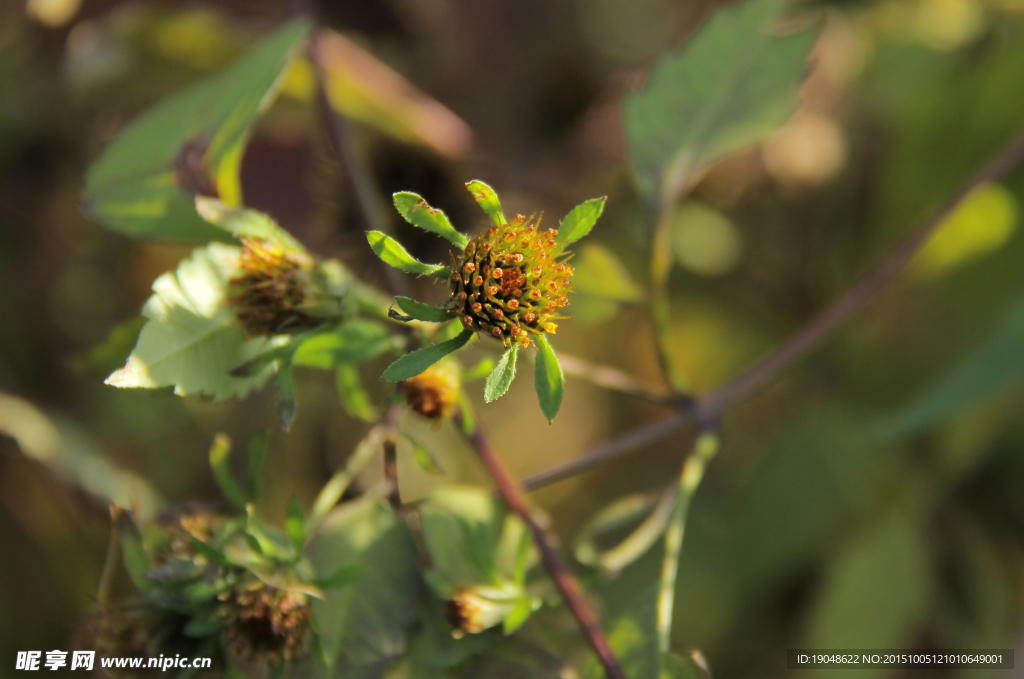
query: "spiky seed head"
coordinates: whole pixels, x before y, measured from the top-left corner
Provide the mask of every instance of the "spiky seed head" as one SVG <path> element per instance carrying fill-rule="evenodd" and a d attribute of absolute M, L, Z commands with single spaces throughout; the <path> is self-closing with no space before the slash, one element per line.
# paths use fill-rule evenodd
<path fill-rule="evenodd" d="M 241 273 L 229 280 L 228 299 L 242 327 L 249 336 L 267 336 L 309 328 L 316 323 L 305 310 L 308 291 L 307 276 L 314 268 L 314 261 L 302 253 L 288 250 L 277 244 L 253 238 L 242 238 L 243 248 L 239 263 Z"/>
<path fill-rule="evenodd" d="M 222 612 L 227 622 L 223 632 L 223 641 L 225 649 L 230 655 L 247 665 L 259 664 L 274 667 L 283 662 L 294 660 L 306 651 L 306 641 L 310 627 L 311 615 L 308 596 L 303 593 L 275 588 L 253 577 L 218 595 L 222 605 Z"/>
<path fill-rule="evenodd" d="M 449 359 L 443 359 L 427 368 L 423 373 L 403 381 L 403 389 L 409 408 L 425 418 L 439 422 L 449 417 L 458 403 L 461 389 L 461 371 L 457 362 Z"/>
<path fill-rule="evenodd" d="M 492 227 L 469 242 L 458 260 L 453 262 L 452 271 L 475 275 L 453 274 L 449 280 L 451 295 L 450 307 L 458 312 L 465 327 L 486 333 L 498 339 L 508 348 L 515 341 L 525 348 L 532 344 L 532 335 L 556 332 L 555 320 L 566 318 L 558 313 L 559 309 L 568 305 L 567 293 L 572 291 L 570 278 L 574 270 L 565 263 L 571 256 L 555 240 L 556 232 L 551 230 L 541 233 L 533 218 L 519 215 L 510 222 Z"/>

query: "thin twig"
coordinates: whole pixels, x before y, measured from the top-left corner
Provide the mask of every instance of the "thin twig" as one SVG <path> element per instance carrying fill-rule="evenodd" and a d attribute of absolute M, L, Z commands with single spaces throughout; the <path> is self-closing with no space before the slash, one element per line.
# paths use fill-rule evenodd
<path fill-rule="evenodd" d="M 660 438 L 694 421 L 712 421 L 741 399 L 748 396 L 807 353 L 826 336 L 847 320 L 901 271 L 964 198 L 980 185 L 1000 179 L 1018 165 L 1024 157 L 1024 133 L 1017 137 L 965 184 L 913 234 L 843 296 L 817 317 L 808 323 L 769 356 L 719 389 L 681 405 L 672 416 L 639 428 L 600 446 L 565 465 L 527 479 L 523 485 L 530 490 L 573 476 Z"/>
<path fill-rule="evenodd" d="M 505 502 L 529 527 L 546 568 L 567 602 L 588 641 L 602 664 L 609 679 L 627 679 L 597 619 L 596 615 L 584 597 L 578 581 L 561 560 L 544 531 L 533 518 L 527 505 L 525 493 L 516 482 L 477 424 L 466 436 L 493 478 L 500 494 Z M 456 424 L 460 430 L 465 431 L 465 421 L 459 412 L 455 417 Z"/>
<path fill-rule="evenodd" d="M 559 353 L 559 361 L 565 373 L 604 388 L 620 392 L 648 400 L 660 404 L 668 404 L 672 399 L 672 394 L 668 389 L 648 384 L 626 372 L 613 367 L 594 363 L 571 355 Z"/>

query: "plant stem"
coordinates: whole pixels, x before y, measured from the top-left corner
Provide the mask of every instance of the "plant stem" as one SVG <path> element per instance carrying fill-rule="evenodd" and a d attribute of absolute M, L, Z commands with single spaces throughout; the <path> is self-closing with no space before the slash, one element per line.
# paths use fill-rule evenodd
<path fill-rule="evenodd" d="M 685 394 L 688 390 L 688 381 L 673 363 L 670 356 L 671 336 L 670 321 L 671 317 L 668 284 L 672 266 L 671 241 L 671 228 L 675 199 L 665 198 L 653 231 L 652 240 L 651 269 L 649 311 L 655 335 L 657 353 L 664 374 L 673 391 Z"/>
<path fill-rule="evenodd" d="M 717 420 L 728 408 L 754 392 L 806 354 L 820 341 L 852 316 L 886 284 L 896 277 L 964 198 L 980 185 L 1001 179 L 1024 159 L 1024 133 L 1012 141 L 944 203 L 922 226 L 838 300 L 799 330 L 767 357 L 725 385 L 708 394 L 680 404 L 676 413 L 667 418 L 641 427 L 603 445 L 567 464 L 527 479 L 523 485 L 530 490 L 573 476 L 660 438 L 692 422 Z"/>
<path fill-rule="evenodd" d="M 660 652 L 667 653 L 670 649 L 670 637 L 675 596 L 676 580 L 689 507 L 696 490 L 700 483 L 707 465 L 717 452 L 719 447 L 718 435 L 712 432 L 706 432 L 699 437 L 695 443 L 693 451 L 684 463 L 679 482 L 679 492 L 673 514 L 665 534 L 665 549 L 662 568 L 658 601 L 657 621 Z"/>
<path fill-rule="evenodd" d="M 664 388 L 651 385 L 640 380 L 626 372 L 613 367 L 594 363 L 574 356 L 559 352 L 559 361 L 565 374 L 587 381 L 597 386 L 638 397 L 662 405 L 671 403 L 672 395 L 670 391 Z"/>
<path fill-rule="evenodd" d="M 355 449 L 343 467 L 334 474 L 320 492 L 306 522 L 306 535 L 311 535 L 322 520 L 338 502 L 356 476 L 369 461 L 381 448 L 386 432 L 382 426 L 378 424 Z"/>
<path fill-rule="evenodd" d="M 596 615 L 584 597 L 578 581 L 561 560 L 545 533 L 532 516 L 527 505 L 525 493 L 516 482 L 478 425 L 466 432 L 466 438 L 474 448 L 495 482 L 498 491 L 509 508 L 523 520 L 529 527 L 547 570 L 569 605 L 583 632 L 600 661 L 609 679 L 627 679 L 597 619 Z M 455 423 L 460 430 L 466 431 L 466 423 L 460 412 L 455 415 Z"/>

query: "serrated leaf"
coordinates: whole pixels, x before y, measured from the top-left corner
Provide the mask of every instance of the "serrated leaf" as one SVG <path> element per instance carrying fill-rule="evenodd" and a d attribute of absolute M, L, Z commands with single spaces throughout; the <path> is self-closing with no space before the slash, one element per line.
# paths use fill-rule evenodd
<path fill-rule="evenodd" d="M 590 243 L 580 248 L 573 262 L 574 272 L 572 280 L 577 292 L 594 298 L 619 302 L 633 302 L 643 299 L 643 291 L 630 275 L 623 264 L 613 252 L 602 244 Z"/>
<path fill-rule="evenodd" d="M 474 180 L 465 184 L 476 201 L 490 218 L 493 224 L 498 225 L 504 224 L 505 220 L 497 193 L 487 184 L 478 180 Z"/>
<path fill-rule="evenodd" d="M 356 365 L 395 348 L 397 338 L 391 336 L 383 325 L 374 321 L 359 319 L 345 322 L 334 331 L 318 334 L 303 341 L 296 351 L 292 360 L 297 365 L 323 369 L 331 369 L 342 364 Z"/>
<path fill-rule="evenodd" d="M 575 207 L 562 222 L 558 230 L 556 238 L 556 244 L 567 246 L 579 240 L 585 236 L 592 230 L 603 211 L 607 196 L 599 198 L 591 199 Z"/>
<path fill-rule="evenodd" d="M 650 204 L 672 198 L 715 160 L 755 143 L 774 131 L 787 119 L 796 103 L 797 89 L 807 70 L 806 58 L 817 34 L 815 30 L 779 38 L 768 32 L 769 22 L 780 14 L 785 0 L 752 0 L 739 5 L 719 8 L 680 51 L 666 55 L 656 64 L 644 90 L 626 97 L 624 112 L 630 156 L 640 189 Z"/>
<path fill-rule="evenodd" d="M 244 144 L 255 120 L 273 102 L 284 71 L 300 48 L 311 26 L 306 19 L 296 19 L 270 35 L 226 69 L 165 100 L 126 126 L 88 172 L 84 194 L 88 210 L 110 228 L 128 235 L 190 240 L 224 239 L 224 233 L 201 219 L 195 209 L 191 192 L 182 188 L 180 160 L 197 165 L 189 170 L 203 175 L 202 181 L 211 185 L 227 203 L 240 203 L 238 169 Z M 194 148 L 191 161 L 183 151 L 189 144 Z"/>
<path fill-rule="evenodd" d="M 396 302 L 400 309 L 410 316 L 412 319 L 429 322 L 446 322 L 458 317 L 446 311 L 417 301 L 403 296 L 396 296 Z"/>
<path fill-rule="evenodd" d="M 419 195 L 409 192 L 398 192 L 393 195 L 394 205 L 406 221 L 418 227 L 444 237 L 461 249 L 465 248 L 469 240 L 468 237 L 454 229 L 443 211 L 433 208 Z"/>
<path fill-rule="evenodd" d="M 495 367 L 488 376 L 485 382 L 484 398 L 487 403 L 493 402 L 505 394 L 514 379 L 519 345 L 514 343 L 503 355 Z"/>
<path fill-rule="evenodd" d="M 273 243 L 287 250 L 306 253 L 305 247 L 267 215 L 255 210 L 230 206 L 215 198 L 196 195 L 195 204 L 198 214 L 209 223 L 225 230 L 237 238 L 249 237 Z"/>
<path fill-rule="evenodd" d="M 430 275 L 447 279 L 450 274 L 450 269 L 444 266 L 426 264 L 415 259 L 394 239 L 379 231 L 369 231 L 366 237 L 373 251 L 383 261 L 389 265 L 407 272 L 420 275 Z"/>
<path fill-rule="evenodd" d="M 474 333 L 471 329 L 465 329 L 456 337 L 450 340 L 418 350 L 403 356 L 389 366 L 382 375 L 383 380 L 391 382 L 399 382 L 419 374 L 445 356 L 457 350 L 466 344 L 473 337 Z"/>
<path fill-rule="evenodd" d="M 361 376 L 357 368 L 349 364 L 341 364 L 336 367 L 335 378 L 335 383 L 343 408 L 350 416 L 368 422 L 376 421 L 379 415 L 363 385 Z"/>
<path fill-rule="evenodd" d="M 209 463 L 215 479 L 224 496 L 236 509 L 244 510 L 247 502 L 246 498 L 232 475 L 228 462 L 232 446 L 231 439 L 225 434 L 219 433 L 215 436 L 209 452 Z"/>
<path fill-rule="evenodd" d="M 306 537 L 305 528 L 305 518 L 301 504 L 297 498 L 292 498 L 289 502 L 287 510 L 286 522 L 285 527 L 292 544 L 297 549 L 301 550 L 305 542 Z"/>
<path fill-rule="evenodd" d="M 125 367 L 110 375 L 104 383 L 121 388 L 153 388 L 173 386 L 178 395 L 210 395 L 217 401 L 247 394 L 253 389 L 263 385 L 273 372 L 272 364 L 247 377 L 231 376 L 231 370 L 250 361 L 263 352 L 286 342 L 286 338 L 246 338 L 226 300 L 228 280 L 238 273 L 239 247 L 216 243 L 193 250 L 192 255 L 180 263 L 176 271 L 162 275 L 153 284 L 153 293 L 141 312 L 148 320 Z"/>
<path fill-rule="evenodd" d="M 540 334 L 535 339 L 537 350 L 535 372 L 535 387 L 541 409 L 550 424 L 559 411 L 564 393 L 565 379 L 561 366 L 555 353 L 547 340 L 546 335 Z"/>

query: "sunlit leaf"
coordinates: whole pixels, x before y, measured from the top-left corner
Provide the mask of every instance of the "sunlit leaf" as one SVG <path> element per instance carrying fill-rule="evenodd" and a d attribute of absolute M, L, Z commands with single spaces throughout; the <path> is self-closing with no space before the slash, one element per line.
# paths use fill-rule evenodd
<path fill-rule="evenodd" d="M 550 345 L 545 335 L 541 334 L 535 338 L 537 349 L 535 372 L 535 387 L 541 409 L 548 421 L 553 422 L 560 408 L 565 389 L 565 379 L 561 366 L 553 349 Z"/>
<path fill-rule="evenodd" d="M 413 352 L 403 356 L 389 366 L 382 375 L 382 379 L 391 382 L 399 382 L 419 374 L 445 356 L 457 350 L 466 344 L 475 335 L 471 329 L 465 329 L 455 338 Z"/>
<path fill-rule="evenodd" d="M 456 316 L 446 311 L 417 301 L 403 296 L 396 296 L 396 302 L 401 310 L 416 320 L 431 322 L 446 322 L 455 318 Z"/>
<path fill-rule="evenodd" d="M 495 367 L 488 376 L 485 382 L 484 398 L 487 403 L 493 402 L 505 394 L 514 379 L 519 345 L 514 343 L 511 348 L 507 349 Z"/>
<path fill-rule="evenodd" d="M 305 542 L 306 537 L 305 530 L 305 519 L 301 504 L 297 498 L 292 498 L 289 502 L 288 506 L 285 526 L 290 540 L 297 549 L 301 549 Z"/>
<path fill-rule="evenodd" d="M 418 227 L 442 236 L 461 249 L 465 247 L 468 242 L 468 237 L 454 229 L 443 211 L 433 208 L 419 195 L 409 192 L 400 192 L 393 195 L 394 205 L 406 221 Z"/>
<path fill-rule="evenodd" d="M 287 250 L 306 252 L 305 247 L 266 214 L 255 210 L 230 206 L 215 198 L 196 196 L 195 203 L 197 212 L 207 222 L 225 230 L 237 238 L 249 237 L 274 243 Z"/>
<path fill-rule="evenodd" d="M 446 266 L 426 264 L 415 259 L 394 239 L 379 231 L 371 231 L 367 233 L 367 238 L 372 250 L 383 261 L 389 265 L 407 272 L 420 275 L 430 275 L 442 278 L 448 278 L 451 270 Z"/>
<path fill-rule="evenodd" d="M 399 346 L 399 339 L 389 334 L 383 325 L 375 321 L 357 319 L 342 323 L 335 331 L 317 334 L 303 341 L 294 354 L 293 362 L 298 365 L 322 369 L 331 369 L 343 364 L 355 365 L 361 363 Z"/>
<path fill-rule="evenodd" d="M 142 313 L 148 320 L 125 367 L 108 376 L 106 384 L 123 388 L 152 388 L 173 386 L 176 393 L 183 396 L 197 394 L 210 395 L 216 400 L 245 395 L 265 382 L 273 372 L 273 364 L 245 378 L 233 376 L 230 371 L 285 341 L 280 338 L 246 338 L 226 300 L 228 280 L 238 273 L 239 248 L 216 243 L 195 250 L 179 264 L 177 271 L 160 276 L 153 284 L 154 295 L 145 303 Z"/>
<path fill-rule="evenodd" d="M 741 4 L 719 7 L 693 37 L 679 51 L 666 55 L 655 65 L 644 90 L 626 97 L 624 113 L 631 161 L 641 190 L 651 204 L 673 196 L 717 159 L 755 143 L 770 134 L 787 119 L 795 105 L 798 86 L 807 71 L 806 57 L 816 37 L 813 30 L 780 38 L 769 31 L 771 20 L 777 17 L 785 4 L 782 0 L 753 0 Z"/>
<path fill-rule="evenodd" d="M 595 225 L 598 219 L 602 214 L 607 197 L 602 197 L 589 200 L 577 206 L 568 214 L 559 227 L 556 239 L 556 243 L 567 246 L 579 240 L 588 234 Z"/>
<path fill-rule="evenodd" d="M 196 212 L 192 197 L 197 188 L 214 191 L 229 202 L 238 203 L 238 171 L 241 152 L 256 118 L 272 104 L 282 75 L 309 31 L 309 21 L 296 19 L 277 30 L 226 69 L 165 100 L 126 126 L 91 168 L 86 178 L 85 197 L 89 211 L 110 228 L 134 236 L 192 240 L 226 239 L 224 232 L 205 222 Z M 184 184 L 207 183 L 207 187 L 184 188 Z"/>
<path fill-rule="evenodd" d="M 476 201 L 490 218 L 495 225 L 499 225 L 505 223 L 505 219 L 501 208 L 500 201 L 496 193 L 490 186 L 483 182 L 478 180 L 474 180 L 465 184 Z"/>

